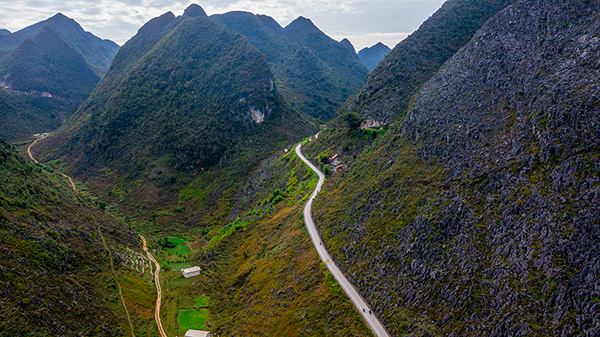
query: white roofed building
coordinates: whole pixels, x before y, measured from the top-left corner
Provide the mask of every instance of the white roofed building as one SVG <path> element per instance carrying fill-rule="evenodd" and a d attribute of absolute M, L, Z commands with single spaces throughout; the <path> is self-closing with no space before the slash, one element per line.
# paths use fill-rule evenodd
<path fill-rule="evenodd" d="M 195 266 L 190 268 L 184 269 L 181 270 L 184 277 L 187 278 L 197 276 L 200 274 L 201 267 Z M 187 337 L 187 334 L 186 335 Z"/>
<path fill-rule="evenodd" d="M 185 337 L 209 337 L 210 335 L 210 333 L 206 331 L 193 330 L 189 330 L 185 333 Z"/>

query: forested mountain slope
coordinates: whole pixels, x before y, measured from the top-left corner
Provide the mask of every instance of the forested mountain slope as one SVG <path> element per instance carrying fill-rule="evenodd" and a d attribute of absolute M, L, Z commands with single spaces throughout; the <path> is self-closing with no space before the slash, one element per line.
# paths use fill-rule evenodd
<path fill-rule="evenodd" d="M 25 92 L 42 92 L 63 98 L 76 99 L 82 100 L 88 97 L 100 79 L 92 70 L 81 55 L 67 45 L 52 28 L 45 27 L 38 34 L 22 43 L 0 63 L 0 74 L 2 74 L 2 80 L 10 89 Z"/>
<path fill-rule="evenodd" d="M 310 132 L 310 125 L 284 101 L 278 92 L 265 57 L 242 36 L 226 31 L 208 18 L 199 6 L 193 4 L 180 18 L 168 13 L 149 22 L 119 51 L 109 71 L 92 95 L 79 109 L 77 118 L 59 136 L 47 143 L 47 150 L 55 151 L 51 156 L 63 156 L 75 175 L 91 177 L 104 168 L 117 169 L 126 177 L 139 179 L 164 173 L 163 177 L 180 172 L 195 174 L 217 165 L 244 172 L 284 143 Z"/>
<path fill-rule="evenodd" d="M 242 34 L 260 51 L 265 54 L 272 70 L 280 92 L 299 111 L 322 120 L 329 120 L 347 99 L 361 88 L 368 71 L 356 57 L 356 53 L 352 51 L 345 45 L 330 38 L 320 30 L 308 19 L 299 17 L 284 28 L 270 17 L 244 12 L 232 12 L 224 14 L 210 16 L 211 18 L 227 30 Z"/>
<path fill-rule="evenodd" d="M 102 40 L 81 28 L 76 22 L 59 13 L 48 19 L 13 33 L 6 31 L 0 38 L 0 85 L 5 88 L 0 94 L 0 113 L 2 121 L 0 125 L 0 135 L 11 142 L 30 138 L 33 134 L 54 131 L 76 110 L 78 105 L 89 96 L 108 67 L 119 46 L 108 40 Z"/>
<path fill-rule="evenodd" d="M 446 63 L 415 97 L 413 108 L 402 123 L 391 125 L 374 140 L 364 139 L 372 131 L 328 131 L 309 147 L 313 157 L 341 153 L 337 158 L 350 164 L 349 170 L 330 178 L 312 209 L 335 257 L 395 335 L 577 336 L 598 334 L 598 303 L 600 220 L 600 164 L 598 118 L 598 64 L 599 4 L 581 0 L 559 1 L 524 0 L 516 2 L 487 22 L 468 44 Z"/>
<path fill-rule="evenodd" d="M 366 121 L 363 125 L 381 125 L 396 119 L 406 113 L 411 98 L 439 69 L 448 59 L 469 41 L 477 30 L 492 16 L 515 0 L 449 0 L 443 4 L 441 8 L 422 24 L 419 29 L 398 44 L 374 70 L 370 73 L 366 83 L 360 93 L 349 100 L 341 111 L 342 115 L 349 111 L 354 113 Z"/>
<path fill-rule="evenodd" d="M 2 285 L 0 289 L 0 335 L 21 336 L 27 335 L 48 336 L 88 334 L 96 336 L 121 336 L 130 329 L 118 294 L 107 253 L 101 240 L 100 233 L 105 237 L 108 247 L 115 252 L 122 252 L 128 247 L 134 248 L 138 246 L 138 239 L 127 226 L 100 212 L 97 206 L 77 196 L 65 182 L 22 159 L 15 149 L 0 138 L 0 244 L 0 277 Z M 115 260 L 115 267 L 119 270 L 120 263 Z"/>

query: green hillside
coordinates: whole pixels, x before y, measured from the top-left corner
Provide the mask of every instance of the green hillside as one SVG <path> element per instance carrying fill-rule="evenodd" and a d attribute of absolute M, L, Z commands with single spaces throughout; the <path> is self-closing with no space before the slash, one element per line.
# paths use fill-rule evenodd
<path fill-rule="evenodd" d="M 411 97 L 439 70 L 442 65 L 470 40 L 476 31 L 490 18 L 504 8 L 514 2 L 514 0 L 449 0 L 443 4 L 441 8 L 420 26 L 418 30 L 399 43 L 369 75 L 366 82 L 359 94 L 349 100 L 341 111 L 340 115 L 350 112 L 354 112 L 365 121 L 365 125 L 380 125 L 396 120 L 406 114 Z"/>
<path fill-rule="evenodd" d="M 7 32 L 0 37 L 0 83 L 4 88 L 0 94 L 0 136 L 10 141 L 24 140 L 36 133 L 54 131 L 73 114 L 79 104 L 89 96 L 108 67 L 119 47 L 111 41 L 102 40 L 84 30 L 74 21 L 59 13 L 53 17 L 13 33 Z"/>
<path fill-rule="evenodd" d="M 130 329 L 119 295 L 106 250 L 100 236 L 104 237 L 113 254 L 123 254 L 128 246 L 136 250 L 140 242 L 127 226 L 100 212 L 98 207 L 75 194 L 66 183 L 49 169 L 44 170 L 27 162 L 5 141 L 0 139 L 0 239 L 0 277 L 2 284 L 0 302 L 0 336 L 44 336 L 73 335 L 116 336 L 125 335 Z M 115 267 L 119 276 L 132 273 L 116 260 Z"/>
<path fill-rule="evenodd" d="M 83 100 L 88 97 L 100 79 L 90 68 L 82 56 L 68 46 L 51 28 L 45 27 L 32 38 L 24 41 L 8 56 L 0 64 L 0 73 L 4 82 L 8 84 L 12 90 L 27 92 L 33 91 L 50 93 L 51 95 L 66 98 Z"/>
<path fill-rule="evenodd" d="M 60 98 L 52 98 L 21 94 L 5 89 L 0 89 L 0 136 L 10 141 L 20 141 L 29 140 L 33 134 L 49 132 L 56 130 L 63 122 L 77 110 L 78 102 Z"/>
<path fill-rule="evenodd" d="M 231 12 L 224 14 L 211 16 L 212 19 L 228 30 L 242 34 L 260 51 L 267 57 L 279 91 L 293 106 L 301 112 L 324 121 L 331 119 L 344 102 L 362 86 L 368 71 L 347 46 L 332 39 L 319 30 L 309 19 L 301 17 L 290 23 L 287 27 L 283 28 L 271 17 L 243 12 Z"/>

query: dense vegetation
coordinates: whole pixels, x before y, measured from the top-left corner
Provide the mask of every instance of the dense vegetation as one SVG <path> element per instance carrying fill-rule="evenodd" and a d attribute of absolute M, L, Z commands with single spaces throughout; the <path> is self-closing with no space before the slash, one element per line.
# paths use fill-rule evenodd
<path fill-rule="evenodd" d="M 71 153 L 85 153 L 84 161 L 79 162 L 79 169 L 100 168 L 108 164 L 121 167 L 131 173 L 151 169 L 152 165 L 166 166 L 168 170 L 198 172 L 217 164 L 226 153 L 239 153 L 251 148 L 250 160 L 279 142 L 288 139 L 281 126 L 291 135 L 298 129 L 300 117 L 286 106 L 277 92 L 265 58 L 242 37 L 225 31 L 204 15 L 192 16 L 188 10 L 186 15 L 159 23 L 158 27 L 152 27 L 156 20 L 140 31 L 141 37 L 132 39 L 134 46 L 140 45 L 143 50 L 135 63 L 117 56 L 114 65 L 92 96 L 79 110 L 79 117 L 63 151 Z M 153 47 L 138 42 L 147 35 L 147 30 L 164 31 L 170 29 Z M 128 42 L 123 48 L 123 52 L 135 54 Z M 260 138 L 256 146 L 251 145 Z"/>
<path fill-rule="evenodd" d="M 478 335 L 499 336 L 516 335 L 541 336 L 597 334 L 598 266 L 599 176 L 598 87 L 584 85 L 598 77 L 590 65 L 598 63 L 597 42 L 586 38 L 600 33 L 597 4 L 576 0 L 566 2 L 529 0 L 515 3 L 489 21 L 419 92 L 406 119 L 383 130 L 351 129 L 346 121 L 343 129 L 328 130 L 306 148 L 315 162 L 338 153 L 338 159 L 349 164 L 348 170 L 329 179 L 312 208 L 334 257 L 381 316 L 393 335 Z"/>
<path fill-rule="evenodd" d="M 156 255 L 163 264 L 163 289 L 170 289 L 163 301 L 163 320 L 169 335 L 182 334 L 185 326 L 204 327 L 219 335 L 308 336 L 347 335 L 352 336 L 370 336 L 368 329 L 351 303 L 319 260 L 304 226 L 301 213 L 303 205 L 316 183 L 317 177 L 291 152 L 281 152 L 265 161 L 247 176 L 230 177 L 224 170 L 206 170 L 179 192 L 177 203 L 169 205 L 148 204 L 147 194 L 131 192 L 123 202 L 114 196 L 119 190 L 113 189 L 112 196 L 101 196 L 112 204 L 118 204 L 118 216 L 127 219 L 132 227 L 153 238 L 153 247 L 160 249 Z M 198 278 L 183 279 L 179 269 L 199 265 L 203 271 Z M 206 297 L 211 297 L 207 307 L 196 304 Z M 119 186 L 120 191 L 130 186 Z M 135 207 L 126 206 L 135 202 Z"/>
<path fill-rule="evenodd" d="M 10 141 L 22 141 L 30 139 L 33 134 L 39 133 L 50 132 L 56 129 L 71 115 L 76 111 L 78 102 L 60 98 L 41 97 L 36 95 L 27 95 L 4 89 L 0 89 L 0 136 Z"/>
<path fill-rule="evenodd" d="M 290 23 L 287 27 L 283 28 L 271 17 L 242 12 L 231 12 L 224 14 L 211 16 L 211 18 L 228 30 L 242 34 L 260 51 L 266 56 L 281 94 L 299 111 L 324 121 L 331 119 L 344 102 L 362 86 L 368 71 L 356 57 L 356 53 L 349 50 L 347 46 L 330 38 L 321 31 L 308 19 L 301 17 Z"/>
<path fill-rule="evenodd" d="M 81 55 L 67 45 L 51 28 L 45 27 L 38 34 L 22 43 L 8 56 L 0 64 L 0 73 L 4 82 L 13 90 L 24 92 L 46 92 L 58 97 L 83 100 L 88 97 L 100 79 L 91 69 Z"/>
<path fill-rule="evenodd" d="M 469 41 L 477 30 L 492 16 L 515 0 L 449 0 L 433 15 L 423 23 L 419 29 L 397 45 L 386 57 L 369 75 L 367 82 L 359 94 L 347 102 L 342 111 L 342 115 L 349 111 L 354 112 L 366 121 L 365 124 L 376 125 L 384 124 L 405 115 L 409 105 L 410 99 L 439 69 L 448 59 Z"/>
<path fill-rule="evenodd" d="M 106 240 L 108 247 L 115 252 L 139 245 L 137 239 L 125 225 L 100 212 L 97 206 L 81 198 L 58 176 L 24 161 L 12 147 L 0 138 L 0 244 L 0 327 L 1 335 L 12 336 L 46 336 L 69 335 L 119 336 L 129 329 L 105 248 L 101 239 L 101 234 Z M 115 262 L 119 275 L 128 274 L 119 263 Z"/>

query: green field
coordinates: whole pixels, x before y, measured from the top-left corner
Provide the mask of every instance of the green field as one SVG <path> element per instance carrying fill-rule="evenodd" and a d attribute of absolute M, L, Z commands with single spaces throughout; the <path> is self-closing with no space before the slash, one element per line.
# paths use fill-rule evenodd
<path fill-rule="evenodd" d="M 202 297 L 199 297 L 194 300 L 194 307 L 197 308 L 205 308 L 209 306 L 210 296 L 206 296 Z"/>
<path fill-rule="evenodd" d="M 209 311 L 208 309 L 180 309 L 177 319 L 179 327 L 179 331 L 180 335 L 184 335 L 186 331 L 190 329 L 199 330 L 207 330 L 207 319 Z"/>

